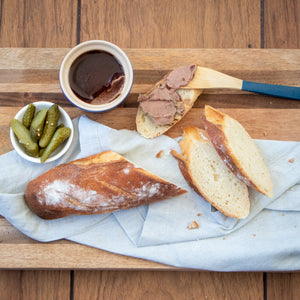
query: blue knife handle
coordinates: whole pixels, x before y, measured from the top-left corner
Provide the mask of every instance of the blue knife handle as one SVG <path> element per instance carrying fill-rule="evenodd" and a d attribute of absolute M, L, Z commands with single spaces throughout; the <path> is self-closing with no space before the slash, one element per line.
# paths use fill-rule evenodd
<path fill-rule="evenodd" d="M 281 85 L 277 85 L 258 83 L 247 81 L 243 81 L 242 86 L 242 90 L 252 92 L 259 93 L 272 96 L 286 98 L 296 100 L 300 100 L 300 87 L 285 86 Z"/>

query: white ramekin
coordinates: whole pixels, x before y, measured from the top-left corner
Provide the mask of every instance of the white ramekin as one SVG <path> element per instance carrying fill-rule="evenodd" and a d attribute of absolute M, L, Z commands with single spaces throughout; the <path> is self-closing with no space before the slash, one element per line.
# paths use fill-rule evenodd
<path fill-rule="evenodd" d="M 133 80 L 133 69 L 130 61 L 124 51 L 117 46 L 109 42 L 101 40 L 91 40 L 80 44 L 71 49 L 64 58 L 61 65 L 59 75 L 59 80 L 61 88 L 64 94 L 71 103 L 80 108 L 86 111 L 93 112 L 101 112 L 112 109 L 117 106 L 124 101 L 127 96 L 132 88 Z M 81 55 L 87 52 L 97 50 L 98 50 L 107 52 L 114 56 L 123 68 L 125 75 L 125 81 L 123 89 L 119 96 L 111 102 L 103 104 L 93 105 L 85 102 L 77 97 L 70 87 L 69 78 L 69 71 L 71 66 L 76 59 Z"/>

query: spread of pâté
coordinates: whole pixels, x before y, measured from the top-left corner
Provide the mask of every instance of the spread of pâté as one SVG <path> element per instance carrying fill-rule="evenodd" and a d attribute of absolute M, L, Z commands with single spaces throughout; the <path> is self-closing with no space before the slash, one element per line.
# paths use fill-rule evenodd
<path fill-rule="evenodd" d="M 156 125 L 165 125 L 172 124 L 174 121 L 175 114 L 183 115 L 184 111 L 184 104 L 182 100 L 176 90 L 182 87 L 187 85 L 193 78 L 197 67 L 196 65 L 189 65 L 180 67 L 174 70 L 165 76 L 163 81 L 158 85 L 157 85 L 148 93 L 139 95 L 138 101 L 144 113 L 147 114 L 152 121 Z"/>
<path fill-rule="evenodd" d="M 79 99 L 90 104 L 101 104 L 108 103 L 116 99 L 123 89 L 125 78 L 124 70 L 116 58 L 111 54 L 105 51 L 93 50 L 80 55 L 72 64 L 69 73 L 69 80 L 71 89 Z"/>

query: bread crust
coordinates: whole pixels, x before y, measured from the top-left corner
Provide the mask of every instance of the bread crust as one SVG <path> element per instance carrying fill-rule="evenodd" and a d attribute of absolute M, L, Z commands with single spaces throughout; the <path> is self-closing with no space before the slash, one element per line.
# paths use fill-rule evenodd
<path fill-rule="evenodd" d="M 111 151 L 107 151 L 68 163 L 57 166 L 28 183 L 25 192 L 25 201 L 30 209 L 41 218 L 46 219 L 55 219 L 65 217 L 71 215 L 86 215 L 107 213 L 120 209 L 128 209 L 134 207 L 159 201 L 186 193 L 186 191 L 135 165 L 116 153 Z"/>
<path fill-rule="evenodd" d="M 192 175 L 190 169 L 190 165 L 189 156 L 191 152 L 191 148 L 195 142 L 200 141 L 200 142 L 204 141 L 207 137 L 206 133 L 194 127 L 191 126 L 184 129 L 184 133 L 185 138 L 180 142 L 180 147 L 183 153 L 184 154 L 180 154 L 174 150 L 171 150 L 171 153 L 178 163 L 179 168 L 182 174 L 186 181 L 193 190 L 202 197 L 219 211 L 225 215 L 229 217 L 236 218 L 243 218 L 247 216 L 249 212 L 249 207 L 247 215 L 239 215 L 232 213 L 228 210 L 222 209 L 214 200 L 209 197 L 200 189 L 199 184 L 195 180 Z M 248 197 L 248 191 L 246 196 Z M 249 205 L 249 199 L 248 202 Z"/>
<path fill-rule="evenodd" d="M 189 172 L 188 167 L 187 161 L 184 159 L 183 155 L 172 149 L 171 152 L 171 153 L 178 163 L 178 166 L 182 174 L 186 181 L 193 190 L 201 196 L 204 197 L 204 196 L 195 184 L 193 179 Z"/>
<path fill-rule="evenodd" d="M 261 188 L 256 184 L 251 179 L 243 169 L 241 163 L 231 151 L 230 149 L 229 142 L 225 134 L 224 128 L 225 124 L 225 118 L 232 118 L 227 115 L 207 105 L 205 107 L 205 117 L 203 121 L 204 126 L 208 134 L 209 138 L 217 152 L 221 158 L 232 172 L 241 180 L 247 185 L 255 189 L 261 193 L 269 197 L 273 197 L 273 192 L 267 193 Z M 251 139 L 250 135 L 248 139 Z M 249 134 L 246 132 L 247 136 Z"/>
<path fill-rule="evenodd" d="M 223 128 L 219 125 L 215 125 L 209 122 L 205 119 L 203 120 L 204 126 L 210 138 L 210 140 L 214 146 L 220 157 L 225 163 L 227 166 L 232 172 L 234 174 L 241 180 L 246 184 L 251 187 L 257 189 L 256 185 L 250 180 L 248 179 L 244 173 L 240 170 L 238 166 L 238 162 L 235 162 L 232 157 L 229 153 L 228 148 L 225 146 L 229 143 L 224 133 L 221 128 Z"/>

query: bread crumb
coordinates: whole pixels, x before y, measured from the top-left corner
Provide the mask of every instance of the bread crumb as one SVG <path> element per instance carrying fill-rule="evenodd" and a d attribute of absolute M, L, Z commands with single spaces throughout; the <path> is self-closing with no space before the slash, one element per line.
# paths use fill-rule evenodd
<path fill-rule="evenodd" d="M 157 158 L 161 158 L 163 154 L 163 150 L 160 150 L 156 155 Z"/>
<path fill-rule="evenodd" d="M 256 237 L 256 234 L 253 234 L 253 237 Z"/>
<path fill-rule="evenodd" d="M 201 216 L 201 213 L 198 213 L 197 216 Z"/>
<path fill-rule="evenodd" d="M 282 216 L 285 216 L 284 212 L 283 214 L 282 212 Z"/>
<path fill-rule="evenodd" d="M 265 130 L 263 133 L 264 136 L 267 136 L 267 132 Z"/>
<path fill-rule="evenodd" d="M 186 227 L 189 229 L 198 229 L 199 227 L 198 223 L 196 221 L 192 221 L 191 224 L 190 224 Z"/>
<path fill-rule="evenodd" d="M 293 163 L 294 163 L 295 159 L 293 158 L 292 158 L 288 160 L 288 162 Z"/>
<path fill-rule="evenodd" d="M 223 240 L 226 240 L 225 236 L 224 238 L 223 236 Z"/>

